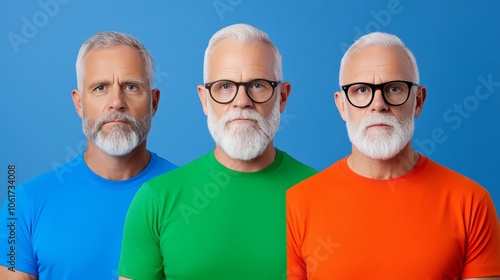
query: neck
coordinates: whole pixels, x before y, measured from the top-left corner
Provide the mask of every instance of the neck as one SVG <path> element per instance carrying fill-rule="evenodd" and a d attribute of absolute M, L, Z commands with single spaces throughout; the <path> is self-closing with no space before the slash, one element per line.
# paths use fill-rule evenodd
<path fill-rule="evenodd" d="M 268 145 L 264 152 L 259 156 L 253 159 L 247 161 L 231 158 L 221 147 L 217 145 L 214 151 L 214 155 L 217 160 L 223 165 L 228 168 L 236 171 L 245 172 L 253 172 L 261 170 L 265 168 L 274 162 L 276 155 L 276 150 L 274 147 L 272 140 Z"/>
<path fill-rule="evenodd" d="M 411 141 L 395 156 L 389 159 L 384 160 L 372 159 L 361 153 L 356 147 L 352 146 L 352 154 L 347 159 L 348 167 L 354 172 L 362 176 L 373 179 L 389 179 L 401 176 L 413 169 L 419 159 L 419 154 L 411 148 Z"/>
<path fill-rule="evenodd" d="M 87 140 L 87 150 L 83 155 L 85 163 L 97 175 L 106 179 L 113 180 L 127 180 L 139 174 L 147 165 L 150 159 L 150 154 L 146 149 L 146 141 L 144 141 L 128 154 L 121 156 L 112 156 L 107 154 L 98 148 L 89 140 Z"/>

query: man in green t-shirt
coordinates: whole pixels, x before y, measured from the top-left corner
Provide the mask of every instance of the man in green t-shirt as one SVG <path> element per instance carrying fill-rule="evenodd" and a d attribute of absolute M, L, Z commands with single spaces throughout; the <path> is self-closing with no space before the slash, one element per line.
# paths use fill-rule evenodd
<path fill-rule="evenodd" d="M 144 184 L 135 197 L 130 207 L 125 224 L 121 256 L 118 272 L 120 279 L 147 280 L 151 279 L 188 280 L 215 279 L 220 280 L 275 280 L 284 279 L 286 272 L 286 243 L 285 190 L 317 172 L 313 169 L 297 161 L 282 151 L 274 148 L 273 139 L 279 125 L 280 113 L 284 111 L 291 87 L 289 82 L 282 81 L 282 69 L 280 53 L 264 32 L 246 24 L 236 24 L 222 29 L 212 36 L 205 53 L 204 68 L 204 85 L 198 86 L 199 97 L 206 115 L 209 130 L 216 144 L 215 149 L 204 156 L 172 172 L 168 172 Z"/>

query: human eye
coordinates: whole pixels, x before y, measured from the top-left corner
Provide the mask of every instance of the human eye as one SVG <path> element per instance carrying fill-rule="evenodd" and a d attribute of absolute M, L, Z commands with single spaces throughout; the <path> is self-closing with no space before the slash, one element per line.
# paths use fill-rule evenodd
<path fill-rule="evenodd" d="M 229 81 L 221 81 L 214 84 L 214 87 L 215 91 L 219 92 L 232 91 L 235 86 L 234 83 L 233 83 Z"/>
<path fill-rule="evenodd" d="M 137 85 L 133 84 L 128 84 L 125 86 L 125 90 L 128 92 L 132 93 L 137 92 L 139 91 L 139 87 Z"/>
<path fill-rule="evenodd" d="M 404 93 L 406 90 L 407 86 L 403 83 L 391 83 L 386 86 L 386 92 L 388 93 L 395 94 L 400 93 Z"/>
<path fill-rule="evenodd" d="M 249 88 L 255 91 L 261 91 L 269 89 L 270 87 L 269 83 L 263 80 L 253 80 L 255 81 L 251 81 L 249 85 Z"/>
<path fill-rule="evenodd" d="M 92 91 L 98 93 L 104 93 L 107 89 L 106 85 L 98 85 L 94 87 L 93 87 Z"/>
<path fill-rule="evenodd" d="M 256 88 L 254 89 L 259 89 L 265 87 L 262 83 L 256 82 L 252 84 L 251 87 Z"/>
<path fill-rule="evenodd" d="M 368 85 L 360 84 L 355 84 L 357 85 L 353 85 L 350 89 L 350 93 L 352 94 L 365 95 L 371 93 L 371 89 Z"/>

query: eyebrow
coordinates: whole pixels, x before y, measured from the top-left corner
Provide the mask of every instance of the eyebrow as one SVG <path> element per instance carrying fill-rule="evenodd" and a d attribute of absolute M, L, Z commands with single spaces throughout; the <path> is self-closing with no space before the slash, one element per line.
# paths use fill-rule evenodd
<path fill-rule="evenodd" d="M 120 84 L 120 85 L 129 84 L 136 84 L 146 88 L 146 82 L 140 79 L 130 78 L 124 78 Z M 112 83 L 108 80 L 99 80 L 90 84 L 88 87 L 89 90 L 92 90 L 99 85 L 109 85 Z"/>
<path fill-rule="evenodd" d="M 88 88 L 89 90 L 93 90 L 96 86 L 101 85 L 109 85 L 110 83 L 109 81 L 105 80 L 99 80 L 94 82 L 90 84 L 89 84 Z"/>
<path fill-rule="evenodd" d="M 137 84 L 145 88 L 146 88 L 146 82 L 140 79 L 130 78 L 126 78 L 122 80 L 121 85 L 126 84 Z"/>

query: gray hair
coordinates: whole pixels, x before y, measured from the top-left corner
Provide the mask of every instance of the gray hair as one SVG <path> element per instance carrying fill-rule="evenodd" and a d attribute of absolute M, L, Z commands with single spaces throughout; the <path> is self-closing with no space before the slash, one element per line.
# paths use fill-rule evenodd
<path fill-rule="evenodd" d="M 341 61 L 339 75 L 339 83 L 343 83 L 343 73 L 346 62 L 353 53 L 358 49 L 362 47 L 371 46 L 381 46 L 389 48 L 394 47 L 399 48 L 406 54 L 409 59 L 414 71 L 414 82 L 419 84 L 419 73 L 417 65 L 416 60 L 413 54 L 404 44 L 401 39 L 394 35 L 386 33 L 380 32 L 374 32 L 365 35 L 361 37 L 352 45 L 349 48 L 345 53 Z"/>
<path fill-rule="evenodd" d="M 148 77 L 150 89 L 153 87 L 154 63 L 152 56 L 150 53 L 141 42 L 131 35 L 118 32 L 100 32 L 87 39 L 81 47 L 78 54 L 76 62 L 76 72 L 78 89 L 82 90 L 83 72 L 84 65 L 83 60 L 87 53 L 92 50 L 120 46 L 129 46 L 136 49 L 141 55 L 145 63 L 146 73 Z"/>
<path fill-rule="evenodd" d="M 208 82 L 207 78 L 209 70 L 208 59 L 214 47 L 223 40 L 228 39 L 236 40 L 239 44 L 248 44 L 258 42 L 262 43 L 269 47 L 274 54 L 274 68 L 275 78 L 280 81 L 283 79 L 282 66 L 282 58 L 277 48 L 266 33 L 248 24 L 234 24 L 221 29 L 212 36 L 205 51 L 204 61 L 203 76 L 204 82 Z"/>

